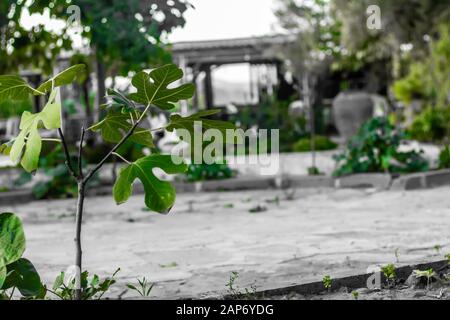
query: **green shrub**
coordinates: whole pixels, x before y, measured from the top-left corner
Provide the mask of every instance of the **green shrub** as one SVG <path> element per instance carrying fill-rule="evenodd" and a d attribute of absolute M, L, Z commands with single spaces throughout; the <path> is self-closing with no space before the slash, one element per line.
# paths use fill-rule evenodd
<path fill-rule="evenodd" d="M 348 142 L 346 150 L 341 154 L 333 156 L 338 167 L 333 175 L 339 176 L 357 173 L 380 172 L 403 173 L 424 171 L 428 170 L 428 162 L 421 155 L 422 152 L 411 151 L 407 152 L 398 152 L 401 140 L 405 138 L 405 134 L 401 131 L 397 131 L 384 117 L 376 117 L 366 122 L 355 136 Z"/>
<path fill-rule="evenodd" d="M 315 137 L 314 135 L 315 149 L 316 151 L 320 151 L 331 150 L 335 149 L 339 146 L 334 142 L 332 141 L 328 138 L 324 136 L 316 135 Z M 299 140 L 293 145 L 293 151 L 298 152 L 306 152 L 311 151 L 311 139 L 309 138 L 303 138 Z"/>
<path fill-rule="evenodd" d="M 429 107 L 425 109 L 416 117 L 408 130 L 411 138 L 420 141 L 439 141 L 448 136 L 449 132 L 449 128 L 448 123 L 450 120 L 450 114 L 449 110 L 438 110 L 434 108 Z"/>
<path fill-rule="evenodd" d="M 193 164 L 189 165 L 186 175 L 188 181 L 192 182 L 208 180 L 215 180 L 228 179 L 233 177 L 233 172 L 229 166 L 225 163 L 215 163 L 213 164 Z"/>
<path fill-rule="evenodd" d="M 439 141 L 450 135 L 450 103 L 448 95 L 450 91 L 450 51 L 450 25 L 444 24 L 439 27 L 437 35 L 434 41 L 430 42 L 429 52 L 425 58 L 410 65 L 408 73 L 403 79 L 396 81 L 392 87 L 392 91 L 397 99 L 402 102 L 408 107 L 414 99 L 419 99 L 426 108 L 422 109 L 420 114 L 415 118 L 409 129 L 412 138 L 422 141 Z"/>
<path fill-rule="evenodd" d="M 445 147 L 440 151 L 439 158 L 439 169 L 445 169 L 450 168 L 450 150 L 449 145 L 445 145 Z"/>
<path fill-rule="evenodd" d="M 438 37 L 430 43 L 430 49 L 425 59 L 411 64 L 407 75 L 403 78 L 395 82 L 392 87 L 392 91 L 397 99 L 408 106 L 414 99 L 420 99 L 427 105 L 432 106 L 437 109 L 443 109 L 449 106 L 448 102 L 448 93 L 450 89 L 450 78 L 447 76 L 450 72 L 450 24 L 443 24 L 439 26 Z"/>
<path fill-rule="evenodd" d="M 414 99 L 424 99 L 427 95 L 424 76 L 423 76 L 426 71 L 426 66 L 422 63 L 415 63 L 410 66 L 409 74 L 405 77 L 395 82 L 392 87 L 392 90 L 396 98 L 400 101 L 406 104 L 410 104 Z"/>

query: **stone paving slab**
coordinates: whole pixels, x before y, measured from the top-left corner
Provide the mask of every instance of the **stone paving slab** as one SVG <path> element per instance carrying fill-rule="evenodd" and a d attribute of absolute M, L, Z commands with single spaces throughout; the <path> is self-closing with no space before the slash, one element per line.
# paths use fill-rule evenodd
<path fill-rule="evenodd" d="M 164 298 L 197 297 L 226 292 L 225 286 L 232 271 L 238 271 L 240 275 L 237 284 L 242 288 L 254 285 L 261 290 L 318 281 L 326 274 L 335 278 L 364 273 L 369 265 L 396 262 L 396 250 L 400 265 L 439 260 L 450 251 L 450 186 L 435 189 L 405 192 L 401 191 L 376 192 L 372 189 L 298 189 L 291 201 L 285 200 L 286 194 L 280 190 L 225 192 L 180 194 L 170 215 L 158 215 L 144 210 L 143 195 L 134 196 L 124 205 L 116 206 L 110 196 L 88 198 L 83 231 L 84 267 L 102 276 L 110 274 L 119 266 L 122 270 L 112 296 L 116 296 L 125 289 L 125 284 L 143 276 L 157 283 L 152 297 Z M 0 203 L 0 211 L 13 211 L 23 218 L 27 239 L 27 249 L 25 256 L 34 262 L 46 282 L 51 283 L 60 270 L 66 269 L 73 261 L 73 245 L 75 200 L 37 201 L 25 204 L 7 205 Z M 266 207 L 268 211 L 253 213 L 248 211 L 258 205 Z M 134 297 L 133 293 L 127 292 L 124 297 Z M 273 200 L 277 197 L 282 200 L 278 204 Z M 433 248 L 439 244 L 439 251 Z"/>

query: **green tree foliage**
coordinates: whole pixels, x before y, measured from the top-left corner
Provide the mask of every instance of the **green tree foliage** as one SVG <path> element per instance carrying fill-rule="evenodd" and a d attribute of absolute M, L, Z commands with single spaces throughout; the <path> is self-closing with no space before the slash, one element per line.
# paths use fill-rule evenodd
<path fill-rule="evenodd" d="M 408 74 L 403 78 L 397 81 L 393 85 L 393 91 L 397 99 L 408 105 L 414 99 L 421 99 L 426 106 L 442 109 L 450 106 L 450 102 L 448 98 L 448 92 L 450 92 L 450 24 L 441 24 L 436 39 L 430 39 L 426 57 L 421 60 L 410 65 Z"/>
<path fill-rule="evenodd" d="M 424 35 L 433 36 L 437 31 L 439 24 L 446 21 L 450 18 L 450 8 L 447 0 L 419 0 L 415 1 L 405 0 L 394 1 L 386 0 L 364 0 L 358 1 L 332 0 L 333 11 L 342 23 L 341 32 L 341 45 L 351 54 L 356 54 L 360 61 L 373 61 L 387 58 L 393 62 L 393 74 L 394 78 L 400 77 L 400 45 L 405 44 L 413 44 L 414 52 L 417 56 L 423 55 L 427 47 Z M 381 11 L 381 30 L 370 30 L 366 25 L 368 16 L 367 8 L 372 5 L 377 5 Z"/>
<path fill-rule="evenodd" d="M 86 100 L 88 102 L 88 89 L 89 71 L 95 70 L 98 81 L 97 92 L 101 105 L 106 94 L 105 79 L 109 76 L 128 76 L 128 72 L 137 72 L 151 65 L 160 65 L 171 61 L 171 57 L 167 50 L 166 35 L 178 27 L 185 25 L 184 12 L 192 6 L 185 0 L 175 0 L 171 1 L 161 0 L 144 1 L 138 0 L 74 0 L 69 2 L 65 0 L 52 0 L 28 1 L 6 0 L 0 4 L 0 40 L 0 66 L 0 74 L 17 72 L 19 68 L 35 68 L 48 75 L 52 70 L 52 65 L 63 49 L 73 54 L 72 63 L 82 63 L 96 66 L 88 69 L 80 80 Z M 79 6 L 81 15 L 81 35 L 84 45 L 82 51 L 75 51 L 72 39 L 69 35 L 73 32 L 73 26 L 66 23 L 60 32 L 55 32 L 43 25 L 39 25 L 30 30 L 24 28 L 20 19 L 23 12 L 42 14 L 49 11 L 51 19 L 67 22 L 72 14 L 66 10 L 72 5 Z"/>
<path fill-rule="evenodd" d="M 21 68 L 29 68 L 33 67 L 41 70 L 46 74 L 50 74 L 52 70 L 52 66 L 57 56 L 63 50 L 70 50 L 72 43 L 69 37 L 62 30 L 61 34 L 57 34 L 51 31 L 42 24 L 37 25 L 31 30 L 26 29 L 22 24 L 20 19 L 26 7 L 28 1 L 6 0 L 2 0 L 0 4 L 0 74 L 17 72 Z M 34 10 L 43 11 L 46 6 L 46 1 L 33 1 Z"/>
<path fill-rule="evenodd" d="M 185 21 L 183 15 L 190 6 L 188 2 L 183 0 L 168 1 L 158 0 L 146 1 L 136 0 L 74 0 L 69 4 L 79 6 L 81 14 L 82 37 L 88 40 L 91 48 L 102 61 L 118 70 L 119 74 L 126 75 L 130 71 L 137 71 L 155 62 L 162 63 L 161 58 L 167 62 L 170 57 L 164 49 L 163 41 L 164 35 L 171 32 L 174 28 L 184 25 Z M 69 5 L 66 0 L 43 0 L 34 2 L 30 7 L 30 12 L 42 12 L 43 8 L 49 8 L 51 13 L 58 17 L 68 17 L 66 10 Z"/>
<path fill-rule="evenodd" d="M 293 49 L 298 61 L 293 63 L 305 64 L 301 61 L 318 51 L 325 57 L 332 59 L 331 66 L 335 69 L 351 71 L 358 71 L 377 61 L 392 61 L 394 74 L 400 77 L 400 45 L 405 44 L 413 44 L 415 56 L 425 56 L 428 44 L 424 40 L 425 35 L 434 36 L 440 23 L 448 21 L 450 17 L 450 7 L 447 0 L 401 0 L 397 1 L 385 0 L 363 0 L 359 1 L 333 0 L 328 1 L 324 0 L 301 1 L 295 0 L 278 0 L 279 7 L 276 13 L 282 27 L 290 31 L 299 33 L 299 41 Z M 381 30 L 371 30 L 366 27 L 368 15 L 367 8 L 372 5 L 378 5 L 381 11 Z"/>
<path fill-rule="evenodd" d="M 413 100 L 419 100 L 422 106 L 422 110 L 415 117 L 409 129 L 412 137 L 421 141 L 439 141 L 450 135 L 450 129 L 449 125 L 450 117 L 450 100 L 448 94 L 450 91 L 450 24 L 442 24 L 439 29 L 436 39 L 430 38 L 428 54 L 425 58 L 410 65 L 408 74 L 403 78 L 395 82 L 392 87 L 395 97 L 400 101 L 408 108 Z"/>
<path fill-rule="evenodd" d="M 340 23 L 332 14 L 329 2 L 325 0 L 302 1 L 288 0 L 278 0 L 278 7 L 275 13 L 282 28 L 294 33 L 298 34 L 298 39 L 293 46 L 287 47 L 285 53 L 291 61 L 296 72 L 300 72 L 305 71 L 317 73 L 322 72 L 328 68 L 331 56 L 340 55 Z"/>

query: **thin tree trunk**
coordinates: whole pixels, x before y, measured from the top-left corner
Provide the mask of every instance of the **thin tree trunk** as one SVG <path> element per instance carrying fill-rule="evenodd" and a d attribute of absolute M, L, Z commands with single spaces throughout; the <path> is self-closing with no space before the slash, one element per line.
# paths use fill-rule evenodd
<path fill-rule="evenodd" d="M 90 126 L 92 123 L 92 109 L 90 104 L 89 91 L 89 80 L 86 80 L 86 81 L 82 83 L 82 87 L 83 95 L 85 106 L 85 110 L 86 116 L 89 122 L 88 125 Z"/>
<path fill-rule="evenodd" d="M 82 257 L 81 234 L 82 222 L 84 206 L 85 190 L 85 184 L 81 180 L 78 184 L 78 196 L 76 218 L 76 227 L 75 240 L 74 238 L 75 244 L 76 256 L 75 263 L 76 267 L 75 290 L 75 297 L 74 295 L 75 300 L 81 300 L 81 284 L 82 262 Z"/>
<path fill-rule="evenodd" d="M 87 127 L 91 126 L 94 122 L 92 107 L 90 102 L 89 91 L 89 77 L 82 85 L 83 96 L 85 104 L 86 123 L 86 127 Z M 88 131 L 86 141 L 89 146 L 92 146 L 94 143 L 93 135 L 90 131 L 89 133 Z"/>
<path fill-rule="evenodd" d="M 306 109 L 309 110 L 310 139 L 311 159 L 311 170 L 315 175 L 316 167 L 316 157 L 315 134 L 315 117 L 313 105 L 311 102 L 311 95 L 309 79 L 309 75 L 305 72 L 303 79 L 303 89 L 304 101 Z"/>
<path fill-rule="evenodd" d="M 112 169 L 112 173 L 111 171 L 112 177 L 112 182 L 114 183 L 117 179 L 117 158 L 115 155 L 113 158 Z"/>
<path fill-rule="evenodd" d="M 96 96 L 98 115 L 99 119 L 103 118 L 102 110 L 101 112 L 100 107 L 104 102 L 104 101 L 106 94 L 105 81 L 106 77 L 105 72 L 105 67 L 99 56 L 97 54 L 96 62 L 97 84 L 97 98 Z"/>

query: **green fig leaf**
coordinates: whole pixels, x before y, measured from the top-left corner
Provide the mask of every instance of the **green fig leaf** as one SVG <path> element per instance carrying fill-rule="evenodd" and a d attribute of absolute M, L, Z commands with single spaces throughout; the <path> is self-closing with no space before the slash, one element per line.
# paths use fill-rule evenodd
<path fill-rule="evenodd" d="M 172 207 L 176 197 L 174 188 L 169 182 L 159 180 L 153 173 L 153 168 L 160 168 L 169 174 L 184 173 L 187 169 L 187 165 L 183 163 L 181 159 L 177 159 L 177 165 L 172 160 L 172 156 L 168 155 L 161 155 L 155 154 L 140 159 L 122 168 L 116 181 L 113 188 L 113 192 L 114 198 L 117 204 L 121 204 L 127 201 L 132 193 L 133 183 L 137 178 L 141 181 L 144 187 L 145 195 L 145 205 L 151 210 L 161 213 L 167 213 Z"/>
<path fill-rule="evenodd" d="M 15 140 L 16 139 L 14 139 L 0 145 L 0 153 L 2 153 L 4 155 L 9 156 L 10 154 L 11 149 L 13 144 Z"/>
<path fill-rule="evenodd" d="M 4 290 L 3 287 L 5 281 L 7 276 L 7 270 L 6 266 L 0 266 L 0 290 Z M 1 301 L 1 297 L 0 299 Z"/>
<path fill-rule="evenodd" d="M 221 111 L 218 109 L 214 109 L 208 110 L 201 111 L 189 116 L 183 117 L 177 114 L 170 115 L 170 122 L 166 129 L 171 132 L 175 129 L 185 129 L 189 131 L 192 137 L 194 133 L 194 122 L 201 122 L 202 128 L 204 130 L 212 129 L 216 129 L 224 132 L 228 129 L 236 129 L 235 125 L 229 122 L 217 120 L 205 119 L 204 117 L 216 114 Z"/>
<path fill-rule="evenodd" d="M 16 287 L 24 297 L 28 297 L 37 296 L 41 292 L 42 286 L 41 280 L 39 275 L 34 266 L 30 261 L 24 258 L 21 258 L 16 261 L 12 263 L 7 266 L 8 275 L 4 284 L 3 289 L 10 289 L 8 288 Z"/>
<path fill-rule="evenodd" d="M 108 89 L 108 95 L 106 96 L 107 102 L 107 103 L 103 105 L 104 108 L 110 110 L 119 111 L 122 113 L 129 113 L 136 112 L 137 108 L 137 107 L 132 100 L 128 99 L 125 95 L 118 91 L 112 89 Z"/>
<path fill-rule="evenodd" d="M 103 139 L 108 142 L 116 143 L 120 141 L 123 137 L 133 126 L 131 122 L 130 115 L 132 114 L 123 113 L 115 111 L 110 110 L 104 119 L 90 128 L 95 132 L 100 131 Z M 148 129 L 141 128 L 137 127 L 129 139 L 130 141 L 149 147 L 154 147 L 153 139 L 151 133 Z"/>
<path fill-rule="evenodd" d="M 56 129 L 61 127 L 61 103 L 57 99 L 57 89 L 52 92 L 46 105 L 40 113 L 33 114 L 27 111 L 25 111 L 22 115 L 20 126 L 20 134 L 15 138 L 14 142 L 9 151 L 10 158 L 15 163 L 21 163 L 22 167 L 28 172 L 32 172 L 36 170 L 38 166 L 39 158 L 42 146 L 42 141 L 38 130 L 43 127 L 49 130 Z"/>
<path fill-rule="evenodd" d="M 71 84 L 80 73 L 85 70 L 86 66 L 83 64 L 78 64 L 70 67 L 64 70 L 51 78 L 39 86 L 36 90 L 40 92 L 45 93 L 49 92 L 53 89 L 60 86 Z"/>
<path fill-rule="evenodd" d="M 174 88 L 168 88 L 169 85 L 179 80 L 183 77 L 183 71 L 173 64 L 169 64 L 153 70 L 149 73 L 142 71 L 136 74 L 132 79 L 132 84 L 138 91 L 129 95 L 130 99 L 136 102 L 147 105 L 152 104 L 164 110 L 168 110 L 174 108 L 176 102 L 191 98 L 195 92 L 195 87 L 192 83 L 184 84 Z"/>
<path fill-rule="evenodd" d="M 31 87 L 25 80 L 18 76 L 12 75 L 0 75 L 0 102 L 11 100 L 24 100 L 28 99 L 30 94 L 38 95 L 42 95 L 43 93 Z"/>
<path fill-rule="evenodd" d="M 25 250 L 25 237 L 21 221 L 15 214 L 11 213 L 1 213 L 0 216 L 0 268 L 1 268 L 18 260 L 22 255 Z"/>

